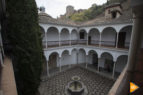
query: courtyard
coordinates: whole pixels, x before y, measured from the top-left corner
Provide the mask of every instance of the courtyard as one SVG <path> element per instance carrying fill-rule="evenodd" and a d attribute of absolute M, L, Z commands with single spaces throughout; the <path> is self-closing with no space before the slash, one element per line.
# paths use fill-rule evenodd
<path fill-rule="evenodd" d="M 80 77 L 80 81 L 84 83 L 84 84 L 87 88 L 88 92 L 88 95 L 107 95 L 109 91 L 114 83 L 114 80 L 108 78 L 98 74 L 98 73 L 90 71 L 87 69 L 83 68 L 79 66 L 76 66 L 72 67 L 68 69 L 54 75 L 42 81 L 41 82 L 39 89 L 40 95 L 66 95 L 65 92 L 65 87 L 67 86 L 68 82 L 72 81 L 71 80 L 71 77 L 75 76 L 79 76 Z"/>

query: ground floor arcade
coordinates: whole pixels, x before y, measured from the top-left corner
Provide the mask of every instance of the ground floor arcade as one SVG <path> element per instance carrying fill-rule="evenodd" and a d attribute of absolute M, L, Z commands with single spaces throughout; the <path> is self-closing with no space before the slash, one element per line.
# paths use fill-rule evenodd
<path fill-rule="evenodd" d="M 47 60 L 47 64 L 44 64 L 44 68 L 43 73 L 44 74 L 48 76 L 50 76 L 52 72 L 56 70 L 56 71 L 60 71 L 60 73 L 63 69 L 64 71 L 64 67 L 68 67 L 69 68 L 73 66 L 73 65 L 77 65 L 84 64 L 85 68 L 94 67 L 95 70 L 101 73 L 105 73 L 112 77 L 113 78 L 115 78 L 120 75 L 120 74 L 124 68 L 126 66 L 128 57 L 128 53 L 118 54 L 117 52 L 117 55 L 115 50 L 112 54 L 112 52 L 104 51 L 100 52 L 93 49 L 87 50 L 84 48 L 74 48 L 70 50 L 68 49 L 64 49 L 59 53 L 58 51 L 54 51 L 47 53 L 49 54 Z M 114 53 L 115 51 L 115 55 Z"/>

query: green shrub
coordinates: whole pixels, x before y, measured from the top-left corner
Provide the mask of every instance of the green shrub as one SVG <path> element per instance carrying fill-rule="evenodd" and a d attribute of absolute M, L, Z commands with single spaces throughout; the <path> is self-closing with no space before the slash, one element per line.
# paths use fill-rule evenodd
<path fill-rule="evenodd" d="M 13 62 L 15 73 L 16 80 L 17 86 L 18 91 L 19 95 L 35 95 L 36 92 L 37 94 L 37 90 L 40 83 L 40 76 L 42 68 L 42 64 L 44 60 L 43 52 L 42 47 L 41 34 L 39 31 L 40 29 L 38 23 L 38 14 L 37 7 L 35 1 L 36 0 L 6 0 L 7 18 L 7 31 L 8 39 L 13 48 L 12 49 Z"/>

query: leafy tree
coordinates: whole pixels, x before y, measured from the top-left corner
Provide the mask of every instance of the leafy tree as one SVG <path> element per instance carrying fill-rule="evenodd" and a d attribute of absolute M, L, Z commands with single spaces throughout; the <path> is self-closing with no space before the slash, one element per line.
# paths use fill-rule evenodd
<path fill-rule="evenodd" d="M 35 95 L 35 92 L 36 94 L 38 90 L 37 90 L 40 83 L 40 76 L 42 68 L 42 64 L 44 61 L 44 59 L 42 47 L 41 34 L 39 31 L 40 29 L 38 23 L 38 14 L 37 7 L 35 1 L 36 0 L 6 0 L 7 8 L 7 28 L 8 40 L 9 40 L 12 47 L 12 58 L 15 72 L 17 87 L 19 95 Z"/>

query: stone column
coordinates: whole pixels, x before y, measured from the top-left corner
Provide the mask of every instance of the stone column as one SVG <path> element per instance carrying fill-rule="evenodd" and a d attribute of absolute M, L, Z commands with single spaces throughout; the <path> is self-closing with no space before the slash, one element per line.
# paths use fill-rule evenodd
<path fill-rule="evenodd" d="M 78 56 L 79 54 L 77 50 L 77 52 L 77 65 L 78 63 Z"/>
<path fill-rule="evenodd" d="M 71 32 L 70 34 L 70 43 L 69 43 L 71 47 Z"/>
<path fill-rule="evenodd" d="M 49 64 L 48 66 L 49 62 L 48 60 L 47 63 L 47 76 L 49 77 L 50 76 L 49 71 Z"/>
<path fill-rule="evenodd" d="M 87 47 L 88 45 L 88 32 L 87 34 Z"/>
<path fill-rule="evenodd" d="M 61 57 L 59 57 L 59 65 L 60 65 L 59 70 L 61 73 L 61 68 L 62 70 L 61 65 Z"/>
<path fill-rule="evenodd" d="M 116 42 L 116 48 L 118 48 L 118 43 L 119 33 L 117 33 Z"/>
<path fill-rule="evenodd" d="M 98 72 L 100 72 L 100 66 L 99 68 L 100 60 L 102 58 L 98 58 Z"/>
<path fill-rule="evenodd" d="M 45 46 L 46 44 L 46 50 L 48 46 L 47 36 L 45 32 L 45 35 L 46 42 Z"/>
<path fill-rule="evenodd" d="M 115 74 L 116 62 L 114 62 L 113 70 L 112 77 L 113 79 L 115 75 Z"/>
<path fill-rule="evenodd" d="M 86 63 L 86 69 L 88 66 L 88 58 L 87 54 L 85 59 Z"/>
<path fill-rule="evenodd" d="M 69 68 L 71 68 L 71 63 L 69 61 Z M 71 59 L 71 55 L 69 55 L 70 57 Z"/>
<path fill-rule="evenodd" d="M 100 34 L 99 45 L 100 48 L 101 46 L 101 38 L 102 40 L 101 36 L 101 32 Z"/>
<path fill-rule="evenodd" d="M 61 45 L 61 36 L 59 32 L 59 48 Z"/>

